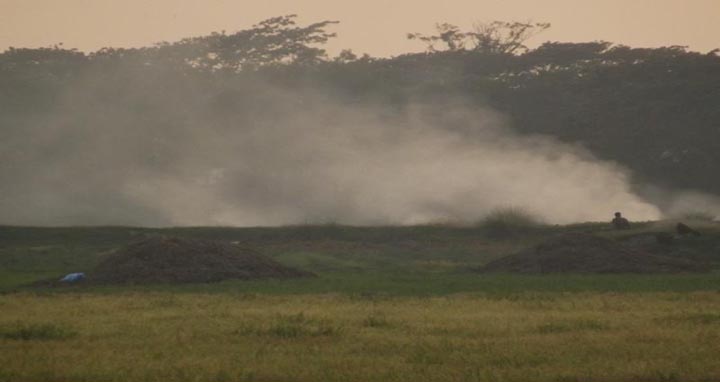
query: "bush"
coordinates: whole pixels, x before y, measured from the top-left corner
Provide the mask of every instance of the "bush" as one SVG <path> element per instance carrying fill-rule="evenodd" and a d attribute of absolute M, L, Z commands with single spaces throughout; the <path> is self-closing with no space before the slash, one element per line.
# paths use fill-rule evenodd
<path fill-rule="evenodd" d="M 77 332 L 69 328 L 50 323 L 38 324 L 26 324 L 18 322 L 4 327 L 0 327 L 0 338 L 16 340 L 60 340 L 76 336 Z"/>
<path fill-rule="evenodd" d="M 488 237 L 495 238 L 504 238 L 514 236 L 520 234 L 526 234 L 537 230 L 545 225 L 540 220 L 530 213 L 519 208 L 506 208 L 496 209 L 486 216 L 478 225 L 485 233 Z"/>
<path fill-rule="evenodd" d="M 312 337 L 326 337 L 339 335 L 342 331 L 341 327 L 333 325 L 329 320 L 308 318 L 302 313 L 292 315 L 279 315 L 271 322 L 266 325 L 262 325 L 258 327 L 246 325 L 236 331 L 237 334 L 246 335 L 268 336 L 285 339 L 294 339 Z"/>
<path fill-rule="evenodd" d="M 373 314 L 367 316 L 362 322 L 362 327 L 376 328 L 391 327 L 390 323 L 384 315 L 380 314 L 373 313 Z"/>
<path fill-rule="evenodd" d="M 610 327 L 606 324 L 597 320 L 587 319 L 580 319 L 582 320 L 577 320 L 558 322 L 552 322 L 543 324 L 537 327 L 539 333 L 544 334 L 549 334 L 570 332 L 577 331 L 597 331 L 608 330 Z"/>

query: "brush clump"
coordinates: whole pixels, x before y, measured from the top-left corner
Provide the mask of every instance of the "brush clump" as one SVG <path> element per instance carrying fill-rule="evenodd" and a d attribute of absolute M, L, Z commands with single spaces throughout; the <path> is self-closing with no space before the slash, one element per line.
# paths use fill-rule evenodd
<path fill-rule="evenodd" d="M 554 237 L 528 250 L 493 261 L 480 268 L 480 272 L 515 273 L 668 273 L 701 272 L 707 270 L 703 265 L 690 260 L 665 256 L 655 255 L 622 244 L 610 239 L 584 233 L 569 233 Z"/>
<path fill-rule="evenodd" d="M 95 284 L 142 284 L 165 283 L 199 283 L 216 282 L 228 279 L 244 279 L 313 277 L 312 273 L 285 266 L 253 250 L 226 242 L 174 237 L 152 237 L 129 245 L 112 253 L 92 271 L 88 275 L 88 282 Z"/>
<path fill-rule="evenodd" d="M 489 238 L 499 239 L 511 237 L 518 235 L 527 234 L 537 231 L 546 226 L 538 217 L 523 209 L 514 207 L 508 208 L 499 208 L 494 210 L 477 224 Z"/>

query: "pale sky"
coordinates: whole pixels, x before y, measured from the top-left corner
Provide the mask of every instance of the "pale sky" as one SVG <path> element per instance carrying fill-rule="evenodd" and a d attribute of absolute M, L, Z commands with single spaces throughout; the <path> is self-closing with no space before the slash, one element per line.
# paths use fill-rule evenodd
<path fill-rule="evenodd" d="M 136 47 L 224 30 L 231 32 L 246 28 L 266 18 L 287 14 L 298 14 L 301 22 L 306 23 L 330 19 L 341 23 L 331 28 L 340 35 L 327 46 L 333 54 L 343 48 L 376 56 L 389 56 L 422 49 L 422 44 L 405 38 L 408 32 L 430 32 L 436 22 L 449 22 L 468 29 L 475 23 L 497 20 L 550 22 L 553 27 L 531 41 L 531 45 L 544 41 L 586 41 L 603 40 L 639 47 L 653 47 L 673 45 L 685 45 L 696 51 L 706 52 L 720 47 L 720 0 L 446 0 L 442 1 L 392 0 L 170 0 L 0 0 L 0 51 L 10 47 L 38 47 L 64 43 L 64 47 L 90 51 L 105 47 Z"/>

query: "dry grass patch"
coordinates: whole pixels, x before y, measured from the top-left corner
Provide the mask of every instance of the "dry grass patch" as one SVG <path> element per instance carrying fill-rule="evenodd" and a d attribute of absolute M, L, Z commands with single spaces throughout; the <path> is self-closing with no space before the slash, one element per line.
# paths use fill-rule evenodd
<path fill-rule="evenodd" d="M 0 336 L 0 381 L 200 381 L 489 381 L 494 381 L 720 380 L 720 325 L 714 312 L 720 311 L 720 294 L 709 292 L 695 293 L 609 294 L 528 294 L 505 298 L 465 295 L 426 298 L 406 297 L 361 298 L 342 295 L 303 295 L 293 296 L 136 293 L 106 295 L 49 295 L 17 294 L 0 296 L 0 327 L 7 328 L 20 321 L 32 328 L 50 322 L 60 328 L 72 328 L 76 334 L 57 341 L 24 341 Z"/>

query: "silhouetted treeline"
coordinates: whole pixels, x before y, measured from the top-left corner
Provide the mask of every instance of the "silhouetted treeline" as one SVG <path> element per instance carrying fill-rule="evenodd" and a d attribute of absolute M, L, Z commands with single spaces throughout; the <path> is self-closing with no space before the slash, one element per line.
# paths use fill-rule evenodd
<path fill-rule="evenodd" d="M 489 106 L 505 114 L 517 131 L 553 135 L 565 141 L 581 143 L 601 158 L 614 160 L 634 170 L 637 179 L 675 188 L 691 188 L 720 194 L 720 126 L 720 57 L 717 50 L 703 54 L 675 46 L 652 49 L 631 48 L 604 42 L 572 43 L 548 42 L 535 49 L 525 48 L 521 37 L 514 46 L 507 36 L 494 33 L 503 28 L 520 28 L 523 34 L 548 27 L 544 24 L 495 24 L 493 33 L 464 33 L 444 23 L 436 36 L 410 35 L 429 44 L 429 51 L 388 58 L 359 57 L 348 50 L 330 58 L 321 46 L 334 35 L 326 30 L 333 22 L 326 21 L 299 27 L 292 16 L 269 19 L 247 30 L 229 34 L 225 32 L 137 49 L 104 49 L 88 54 L 57 47 L 38 49 L 9 49 L 0 55 L 0 133 L 5 141 L 0 152 L 0 168 L 6 175 L 13 172 L 13 162 L 21 161 L 47 131 L 56 134 L 65 123 L 81 124 L 88 106 L 101 113 L 106 104 L 126 111 L 127 124 L 151 132 L 155 126 L 198 122 L 203 116 L 182 119 L 187 109 L 237 121 L 237 129 L 260 112 L 272 120 L 274 98 L 269 93 L 268 86 L 296 91 L 321 91 L 337 99 L 353 104 L 380 103 L 400 109 L 416 100 L 444 98 L 482 107 Z M 436 49 L 431 43 L 445 43 L 445 49 Z M 66 120 L 56 120 L 59 115 L 70 115 Z M 44 153 L 50 162 L 54 153 Z"/>

